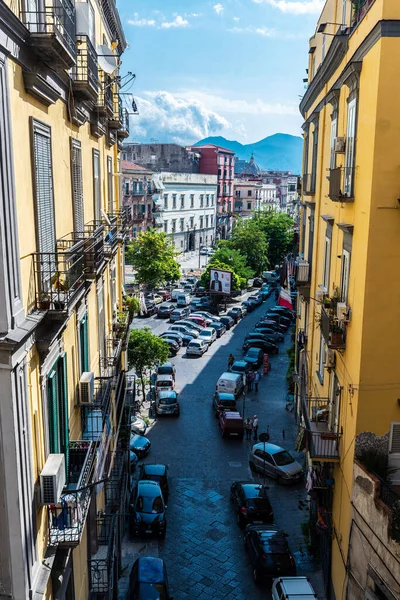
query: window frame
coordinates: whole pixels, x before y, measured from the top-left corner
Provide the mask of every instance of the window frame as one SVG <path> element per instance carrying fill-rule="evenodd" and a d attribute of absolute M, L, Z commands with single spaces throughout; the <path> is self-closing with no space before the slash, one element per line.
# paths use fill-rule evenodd
<path fill-rule="evenodd" d="M 319 380 L 322 386 L 324 383 L 324 367 L 326 359 L 327 347 L 324 337 L 321 329 L 320 334 L 320 341 L 318 361 L 318 366 L 317 375 Z"/>
<path fill-rule="evenodd" d="M 358 100 L 357 96 L 349 97 L 348 103 L 347 116 L 346 145 L 344 163 L 344 183 L 343 187 L 345 196 L 352 197 L 354 190 L 354 174 L 355 152 L 357 121 Z"/>
<path fill-rule="evenodd" d="M 99 150 L 93 148 L 92 155 L 93 183 L 93 210 L 94 220 L 98 223 L 101 219 L 101 175 L 100 154 Z M 97 166 L 97 176 L 96 173 L 96 164 Z"/>
<path fill-rule="evenodd" d="M 84 222 L 85 224 L 84 213 L 83 179 L 82 156 L 82 149 L 80 140 L 72 137 L 70 139 L 70 159 L 71 181 L 74 232 L 84 232 Z"/>
<path fill-rule="evenodd" d="M 342 253 L 341 261 L 342 261 L 341 267 L 340 284 L 340 289 L 341 301 L 346 303 L 347 306 L 349 285 L 351 262 L 351 252 L 348 248 L 343 248 Z"/>
<path fill-rule="evenodd" d="M 107 187 L 108 197 L 107 195 L 108 201 L 108 213 L 113 215 L 114 209 L 114 203 L 113 182 L 112 167 L 113 161 L 112 156 L 107 155 Z"/>

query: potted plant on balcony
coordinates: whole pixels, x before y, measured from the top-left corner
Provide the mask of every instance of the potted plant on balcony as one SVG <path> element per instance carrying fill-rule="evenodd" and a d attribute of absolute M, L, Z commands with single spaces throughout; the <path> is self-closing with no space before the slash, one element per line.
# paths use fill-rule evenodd
<path fill-rule="evenodd" d="M 50 294 L 47 292 L 43 292 L 39 294 L 38 304 L 38 308 L 41 310 L 48 310 L 50 307 Z"/>
<path fill-rule="evenodd" d="M 344 332 L 342 326 L 336 321 L 332 321 L 330 327 L 330 342 L 332 346 L 340 346 L 343 342 Z"/>

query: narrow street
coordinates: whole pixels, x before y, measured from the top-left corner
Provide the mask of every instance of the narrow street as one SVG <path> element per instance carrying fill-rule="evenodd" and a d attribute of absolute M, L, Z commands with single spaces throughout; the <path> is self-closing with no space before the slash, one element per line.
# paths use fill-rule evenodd
<path fill-rule="evenodd" d="M 151 452 L 144 462 L 159 462 L 169 465 L 170 493 L 168 505 L 168 526 L 165 541 L 125 538 L 122 557 L 124 572 L 119 582 L 119 598 L 125 598 L 127 580 L 132 562 L 140 554 L 159 556 L 165 559 L 174 600 L 182 600 L 195 597 L 202 600 L 271 598 L 267 588 L 256 586 L 252 578 L 252 571 L 243 543 L 243 533 L 239 528 L 229 500 L 230 484 L 236 480 L 263 479 L 249 470 L 248 457 L 253 441 L 222 440 L 217 420 L 210 407 L 217 379 L 226 369 L 228 357 L 231 351 L 237 359 L 242 357 L 242 345 L 245 335 L 273 302 L 271 298 L 213 344 L 203 358 L 186 358 L 184 348 L 172 361 L 176 366 L 177 389 L 180 393 L 181 418 L 160 418 L 147 435 L 152 443 Z M 261 381 L 259 392 L 246 394 L 245 416 L 258 415 L 260 422 L 259 433 L 269 427 L 270 441 L 286 447 L 302 463 L 304 457 L 293 452 L 297 431 L 292 413 L 285 412 L 286 390 L 287 349 L 291 343 L 291 330 L 280 347 L 280 354 L 271 358 L 272 370 Z M 324 598 L 319 574 L 307 553 L 300 524 L 307 519 L 306 493 L 303 482 L 290 487 L 279 486 L 273 479 L 266 479 L 275 515 L 275 523 L 289 534 L 289 543 L 295 556 L 299 575 L 309 575 L 320 598 Z M 168 323 L 153 318 L 134 322 L 134 326 L 150 326 L 154 332 L 159 333 L 168 327 Z M 238 403 L 239 409 L 243 410 L 243 396 Z"/>

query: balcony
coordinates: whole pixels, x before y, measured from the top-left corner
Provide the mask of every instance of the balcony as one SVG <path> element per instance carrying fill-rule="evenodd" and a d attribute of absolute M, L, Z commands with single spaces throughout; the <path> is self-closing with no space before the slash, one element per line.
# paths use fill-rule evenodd
<path fill-rule="evenodd" d="M 163 220 L 161 216 L 159 215 L 155 215 L 153 221 L 154 227 L 159 228 L 163 227 Z"/>
<path fill-rule="evenodd" d="M 121 357 L 123 347 L 124 339 L 119 334 L 114 333 L 105 340 L 105 355 L 101 358 L 100 363 L 102 374 L 107 377 L 115 375 L 118 369 Z"/>
<path fill-rule="evenodd" d="M 296 279 L 296 283 L 298 288 L 303 288 L 310 287 L 311 279 L 311 267 L 310 263 L 306 260 L 298 258 L 297 263 Z"/>
<path fill-rule="evenodd" d="M 113 460 L 113 466 L 109 478 L 105 483 L 105 492 L 106 510 L 112 512 L 119 511 L 124 513 L 124 509 L 123 505 L 127 495 L 127 491 L 126 489 L 128 482 L 126 477 L 127 473 L 126 469 L 128 465 L 127 458 L 127 452 L 123 450 L 119 450 L 114 453 Z M 129 423 L 129 430 L 127 438 L 129 442 L 130 425 Z"/>
<path fill-rule="evenodd" d="M 315 179 L 315 175 L 311 173 L 312 174 L 304 174 L 303 177 L 303 194 L 306 195 L 314 195 L 315 193 L 316 182 Z"/>
<path fill-rule="evenodd" d="M 113 95 L 113 112 L 112 116 L 109 120 L 109 127 L 112 129 L 119 129 L 122 125 L 122 101 L 119 94 L 115 93 Z"/>
<path fill-rule="evenodd" d="M 41 4 L 42 10 L 25 11 L 21 11 L 20 18 L 30 32 L 28 42 L 39 58 L 53 68 L 58 69 L 70 69 L 75 63 L 76 56 L 75 33 L 75 9 L 74 2 L 70 0 L 51 0 Z"/>
<path fill-rule="evenodd" d="M 97 54 L 88 36 L 82 35 L 76 35 L 76 42 L 77 49 L 76 62 L 72 70 L 73 91 L 78 98 L 89 100 L 96 102 L 99 88 L 98 73 Z"/>
<path fill-rule="evenodd" d="M 332 201 L 343 202 L 354 202 L 354 197 L 353 189 L 354 187 L 354 173 L 355 169 L 351 168 L 337 167 L 337 168 L 329 170 L 329 197 Z"/>
<path fill-rule="evenodd" d="M 91 490 L 89 486 L 92 480 L 96 456 L 96 445 L 89 441 L 69 441 L 69 473 L 67 489 L 63 492 L 60 503 L 48 506 L 49 516 L 49 544 L 69 547 L 76 547 L 80 542 L 86 519 L 91 497 Z"/>
<path fill-rule="evenodd" d="M 117 527 L 117 516 L 113 514 L 103 514 L 96 519 L 97 529 L 97 552 L 88 560 L 89 574 L 89 597 L 105 600 L 112 600 L 115 596 L 115 586 L 117 586 L 117 566 L 115 563 L 115 542 Z"/>
<path fill-rule="evenodd" d="M 65 252 L 70 250 L 76 243 L 83 242 L 85 278 L 92 279 L 99 275 L 105 265 L 104 248 L 104 226 L 101 225 L 97 227 L 90 223 L 85 226 L 84 232 L 74 232 L 65 236 L 57 241 L 58 248 Z"/>
<path fill-rule="evenodd" d="M 312 460 L 319 461 L 326 461 L 335 462 L 339 460 L 339 444 L 341 435 L 338 430 L 338 426 L 329 423 L 332 409 L 329 399 L 319 399 L 306 397 L 303 402 L 302 411 L 305 424 L 304 437 L 305 435 L 305 447 L 308 451 Z"/>
<path fill-rule="evenodd" d="M 72 243 L 68 249 L 63 249 L 63 242 L 56 253 L 33 253 L 35 279 L 35 307 L 40 310 L 46 310 L 66 313 L 77 300 L 84 291 L 86 282 L 85 261 L 85 240 Z"/>
<path fill-rule="evenodd" d="M 346 348 L 346 326 L 345 322 L 338 319 L 332 314 L 331 314 L 323 307 L 321 307 L 321 331 L 327 345 L 331 349 L 336 349 L 338 350 Z"/>
<path fill-rule="evenodd" d="M 110 77 L 104 73 L 100 68 L 99 70 L 99 82 L 100 80 L 99 91 L 97 101 L 97 110 L 99 115 L 107 118 L 112 120 L 114 113 L 113 98 L 112 87 L 113 83 Z"/>
<path fill-rule="evenodd" d="M 120 138 L 124 139 L 128 137 L 129 137 L 130 131 L 130 122 L 128 109 L 124 107 L 122 110 L 121 122 L 121 126 L 117 133 L 118 138 Z"/>

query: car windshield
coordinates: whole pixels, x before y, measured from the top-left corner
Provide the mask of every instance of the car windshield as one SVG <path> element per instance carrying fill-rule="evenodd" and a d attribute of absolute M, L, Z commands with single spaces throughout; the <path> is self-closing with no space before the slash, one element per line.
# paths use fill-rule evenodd
<path fill-rule="evenodd" d="M 252 498 L 247 500 L 246 499 L 246 504 L 247 508 L 251 509 L 260 510 L 269 510 L 270 508 L 270 503 L 268 499 L 266 498 Z"/>
<path fill-rule="evenodd" d="M 171 397 L 169 398 L 160 398 L 159 400 L 159 404 L 162 405 L 167 405 L 176 404 L 176 399 L 175 397 Z"/>
<path fill-rule="evenodd" d="M 293 458 L 288 451 L 284 450 L 282 451 L 277 453 L 273 455 L 273 458 L 277 466 L 284 466 L 290 464 L 294 462 Z"/>
<path fill-rule="evenodd" d="M 203 331 L 201 334 L 201 336 L 205 337 L 209 337 L 213 334 L 211 332 L 207 331 Z"/>
<path fill-rule="evenodd" d="M 151 497 L 139 495 L 136 502 L 136 511 L 147 514 L 158 514 L 162 513 L 164 509 L 163 504 L 162 498 L 159 496 L 155 497 Z"/>
<path fill-rule="evenodd" d="M 166 366 L 159 366 L 158 369 L 158 374 L 161 375 L 167 375 L 171 374 L 173 370 L 171 366 Z"/>
<path fill-rule="evenodd" d="M 259 353 L 259 349 L 257 348 L 250 348 L 247 353 L 249 357 L 250 356 L 253 357 L 257 357 Z"/>
<path fill-rule="evenodd" d="M 232 371 L 241 373 L 246 371 L 247 364 L 242 365 L 240 364 L 241 365 L 234 364 L 232 368 Z"/>
<path fill-rule="evenodd" d="M 168 380 L 169 381 L 157 381 L 156 384 L 157 387 L 170 387 L 172 386 L 172 382 Z"/>

